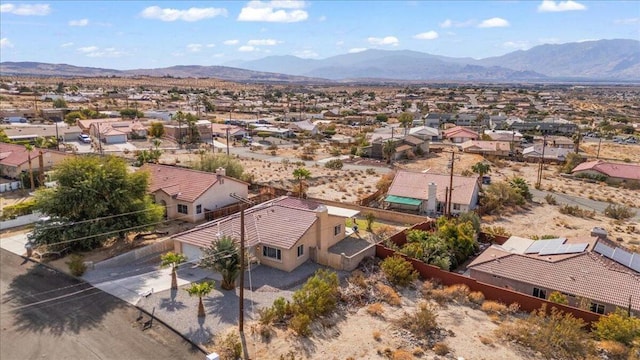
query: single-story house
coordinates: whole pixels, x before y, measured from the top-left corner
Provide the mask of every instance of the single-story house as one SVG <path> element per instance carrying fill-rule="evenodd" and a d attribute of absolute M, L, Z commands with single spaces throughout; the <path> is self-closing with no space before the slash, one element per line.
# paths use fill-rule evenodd
<path fill-rule="evenodd" d="M 289 124 L 289 129 L 293 130 L 293 131 L 302 133 L 303 132 L 307 132 L 311 135 L 313 136 L 317 134 L 318 132 L 318 127 L 315 125 L 309 120 L 301 120 L 303 121 L 294 122 Z"/>
<path fill-rule="evenodd" d="M 465 142 L 460 145 L 463 151 L 467 153 L 472 153 L 484 155 L 500 156 L 505 157 L 510 155 L 511 151 L 511 143 L 503 141 L 492 141 L 474 140 L 470 140 Z"/>
<path fill-rule="evenodd" d="M 432 141 L 436 141 L 440 140 L 440 131 L 436 128 L 431 127 L 427 126 L 416 126 L 418 127 L 413 127 L 409 129 L 409 134 L 424 140 Z"/>
<path fill-rule="evenodd" d="M 312 260 L 327 266 L 329 248 L 346 238 L 345 219 L 358 215 L 358 211 L 329 206 L 307 200 L 284 196 L 258 205 L 245 210 L 244 228 L 245 240 L 245 248 L 251 257 L 255 258 L 261 264 L 290 272 L 308 260 Z M 240 214 L 237 213 L 226 217 L 205 223 L 185 232 L 173 236 L 175 251 L 184 254 L 192 261 L 202 258 L 202 249 L 211 246 L 212 242 L 223 236 L 233 237 L 238 242 L 240 237 Z"/>
<path fill-rule="evenodd" d="M 126 143 L 129 138 L 143 138 L 147 136 L 147 128 L 138 120 L 106 119 L 97 119 L 93 120 L 79 120 L 78 123 L 81 129 L 84 129 L 87 124 L 88 126 L 88 134 L 101 141 L 107 144 L 111 144 Z"/>
<path fill-rule="evenodd" d="M 28 172 L 29 168 L 29 157 L 31 157 L 31 164 L 33 172 L 42 170 L 47 171 L 64 160 L 68 156 L 73 156 L 64 152 L 48 149 L 33 148 L 35 149 L 29 153 L 23 145 L 4 143 L 0 143 L 0 176 L 15 179 L 20 179 L 20 174 Z M 39 158 L 41 152 L 43 159 L 43 169 L 40 169 L 40 162 Z"/>
<path fill-rule="evenodd" d="M 444 138 L 449 140 L 454 143 L 463 143 L 470 140 L 475 140 L 479 139 L 479 134 L 476 132 L 466 128 L 459 126 L 455 126 L 455 127 L 445 130 L 443 134 Z"/>
<path fill-rule="evenodd" d="M 266 133 L 270 134 L 269 135 L 269 136 L 281 138 L 285 138 L 292 137 L 294 136 L 294 132 L 290 129 L 286 128 L 261 126 L 254 129 L 255 134 Z"/>
<path fill-rule="evenodd" d="M 248 184 L 237 179 L 227 176 L 224 167 L 213 173 L 172 166 L 153 164 L 144 164 L 139 171 L 149 171 L 150 179 L 149 192 L 154 196 L 155 202 L 166 207 L 166 219 L 179 219 L 191 222 L 197 222 L 205 219 L 205 211 L 214 210 L 239 202 L 229 194 L 234 193 L 245 199 L 248 195 Z"/>
<path fill-rule="evenodd" d="M 555 148 L 574 149 L 575 145 L 572 139 L 564 136 L 548 136 L 544 137 L 540 136 L 535 136 L 533 139 L 534 146 L 536 144 L 542 144 L 545 140 L 547 148 L 551 147 Z"/>
<path fill-rule="evenodd" d="M 567 154 L 574 151 L 572 149 L 562 148 L 558 148 L 545 146 L 544 149 L 542 144 L 536 144 L 528 147 L 524 149 L 522 153 L 525 160 L 532 162 L 539 162 L 544 154 L 544 162 L 555 162 L 560 163 L 565 161 Z"/>
<path fill-rule="evenodd" d="M 399 170 L 396 174 L 385 198 L 385 202 L 388 208 L 415 211 L 420 214 L 435 215 L 444 213 L 446 209 L 451 178 L 449 174 L 438 174 L 426 172 L 418 172 Z M 453 175 L 453 187 L 451 193 L 451 213 L 456 214 L 473 210 L 478 206 L 479 190 L 478 177 L 469 177 Z"/>
<path fill-rule="evenodd" d="M 468 265 L 470 277 L 479 281 L 548 300 L 550 295 L 554 290 L 565 295 L 570 306 L 582 307 L 600 314 L 606 314 L 614 311 L 617 307 L 631 310 L 636 316 L 640 314 L 640 255 L 632 253 L 605 240 L 594 238 L 533 240 L 513 236 L 501 245 L 492 245 Z"/>
<path fill-rule="evenodd" d="M 579 176 L 583 175 L 602 175 L 606 176 L 608 180 L 615 182 L 635 181 L 640 182 L 640 165 L 636 164 L 616 163 L 599 160 L 594 161 L 581 163 L 572 170 L 572 174 Z"/>
<path fill-rule="evenodd" d="M 510 130 L 485 130 L 483 134 L 487 136 L 493 141 L 507 141 L 512 143 L 519 144 L 522 140 L 522 134 L 514 130 L 508 131 Z"/>

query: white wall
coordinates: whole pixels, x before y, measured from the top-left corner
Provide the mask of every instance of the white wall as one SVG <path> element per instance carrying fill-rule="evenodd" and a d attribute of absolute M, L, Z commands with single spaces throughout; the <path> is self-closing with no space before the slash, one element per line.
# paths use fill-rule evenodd
<path fill-rule="evenodd" d="M 248 197 L 248 185 L 226 177 L 223 177 L 222 179 L 208 190 L 193 203 L 189 209 L 189 216 L 193 222 L 203 220 L 205 217 L 204 213 L 206 209 L 213 210 L 239 202 L 230 196 L 231 193 L 234 193 L 241 197 L 246 198 Z M 197 205 L 202 205 L 202 213 L 196 215 L 196 209 Z"/>

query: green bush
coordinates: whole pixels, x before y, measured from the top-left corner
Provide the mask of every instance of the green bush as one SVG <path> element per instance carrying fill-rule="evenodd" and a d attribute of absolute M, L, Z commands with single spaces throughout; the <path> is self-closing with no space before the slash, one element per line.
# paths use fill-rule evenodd
<path fill-rule="evenodd" d="M 294 317 L 299 314 L 306 314 L 312 320 L 332 312 L 335 308 L 339 293 L 339 281 L 336 273 L 332 271 L 324 269 L 320 269 L 298 290 L 293 295 Z"/>
<path fill-rule="evenodd" d="M 78 276 L 78 277 L 83 275 L 87 268 L 88 267 L 84 264 L 83 257 L 83 256 L 77 254 L 73 254 L 70 259 L 70 261 L 66 262 L 72 275 L 74 276 Z"/>
<path fill-rule="evenodd" d="M 12 205 L 7 206 L 3 208 L 2 213 L 1 220 L 11 219 L 20 216 L 27 215 L 32 213 L 35 207 L 35 199 L 28 199 L 28 200 Z"/>
<path fill-rule="evenodd" d="M 311 320 L 308 315 L 303 313 L 298 314 L 294 315 L 290 322 L 290 327 L 297 335 L 302 336 L 308 336 L 311 332 L 310 328 Z"/>
<path fill-rule="evenodd" d="M 392 256 L 383 260 L 381 264 L 381 268 L 385 276 L 392 284 L 403 287 L 408 285 L 417 279 L 418 275 L 410 262 L 399 256 Z"/>
<path fill-rule="evenodd" d="M 610 340 L 617 341 L 626 345 L 631 345 L 634 339 L 640 339 L 640 318 L 630 317 L 627 312 L 621 309 L 616 309 L 616 311 L 603 316 L 594 324 L 593 333 L 601 340 Z"/>
<path fill-rule="evenodd" d="M 635 212 L 631 210 L 628 206 L 624 205 L 619 205 L 611 204 L 604 209 L 604 214 L 608 217 L 619 220 L 625 220 L 635 216 Z"/>
<path fill-rule="evenodd" d="M 549 301 L 560 304 L 568 305 L 568 299 L 566 295 L 561 293 L 562 292 L 554 291 L 549 296 Z"/>
<path fill-rule="evenodd" d="M 339 159 L 334 159 L 325 163 L 325 168 L 336 170 L 339 170 L 343 168 L 343 161 Z"/>
<path fill-rule="evenodd" d="M 219 355 L 221 360 L 234 360 L 242 358 L 242 344 L 238 335 L 234 333 L 228 333 L 225 337 L 220 340 L 216 345 L 216 350 Z"/>

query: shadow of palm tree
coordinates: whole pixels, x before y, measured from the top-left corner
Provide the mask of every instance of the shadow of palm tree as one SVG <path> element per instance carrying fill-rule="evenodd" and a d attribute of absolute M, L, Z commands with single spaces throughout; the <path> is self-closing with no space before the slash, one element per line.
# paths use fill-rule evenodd
<path fill-rule="evenodd" d="M 191 328 L 191 326 L 185 336 L 193 342 L 197 344 L 207 344 L 211 342 L 213 338 L 213 333 L 210 327 L 204 325 L 205 321 L 205 317 L 198 317 L 198 328 Z"/>
<path fill-rule="evenodd" d="M 237 324 L 239 316 L 239 298 L 235 291 L 227 290 L 221 290 L 220 292 L 223 296 L 207 297 L 204 301 L 206 310 L 208 314 L 212 314 L 219 318 L 221 323 L 233 324 Z M 255 306 L 257 303 L 245 297 L 244 301 L 245 317 L 247 319 L 247 314 L 246 312 L 249 306 Z"/>
<path fill-rule="evenodd" d="M 166 298 L 162 298 L 160 299 L 161 301 L 159 306 L 161 309 L 165 309 L 167 311 L 172 312 L 184 309 L 186 306 L 182 301 L 178 301 L 177 302 L 176 297 L 178 290 L 176 289 L 170 289 L 171 293 L 170 297 Z"/>
<path fill-rule="evenodd" d="M 1 300 L 3 312 L 10 311 L 15 328 L 20 333 L 38 333 L 47 332 L 59 336 L 69 332 L 77 334 L 83 330 L 95 328 L 102 322 L 106 315 L 118 308 L 126 308 L 127 304 L 87 283 L 42 265 L 29 261 L 25 263 L 21 257 L 15 258 L 3 251 L 0 260 L 4 266 L 18 267 L 22 273 L 12 278 Z"/>

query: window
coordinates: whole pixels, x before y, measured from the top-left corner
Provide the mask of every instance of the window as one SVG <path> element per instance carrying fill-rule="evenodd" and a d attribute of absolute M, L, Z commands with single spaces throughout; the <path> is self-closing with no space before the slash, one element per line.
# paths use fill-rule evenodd
<path fill-rule="evenodd" d="M 533 287 L 533 296 L 536 297 L 544 299 L 546 299 L 546 290 L 541 289 Z"/>
<path fill-rule="evenodd" d="M 196 208 L 196 212 L 197 214 L 201 214 L 202 212 L 202 205 L 197 205 Z"/>
<path fill-rule="evenodd" d="M 297 248 L 297 256 L 300 257 L 304 255 L 304 245 L 299 245 Z"/>
<path fill-rule="evenodd" d="M 341 225 L 336 225 L 334 228 L 334 236 L 336 236 L 340 234 L 341 232 Z"/>
<path fill-rule="evenodd" d="M 593 303 L 591 303 L 590 306 L 590 311 L 600 314 L 604 314 L 605 308 L 603 304 Z"/>
<path fill-rule="evenodd" d="M 461 205 L 457 203 L 453 203 L 453 210 L 459 210 L 461 209 Z"/>
<path fill-rule="evenodd" d="M 177 208 L 178 213 L 184 214 L 188 214 L 188 207 L 187 205 L 179 204 L 178 203 Z"/>
<path fill-rule="evenodd" d="M 266 257 L 278 260 L 281 260 L 281 250 L 279 249 L 263 246 L 263 256 Z"/>

